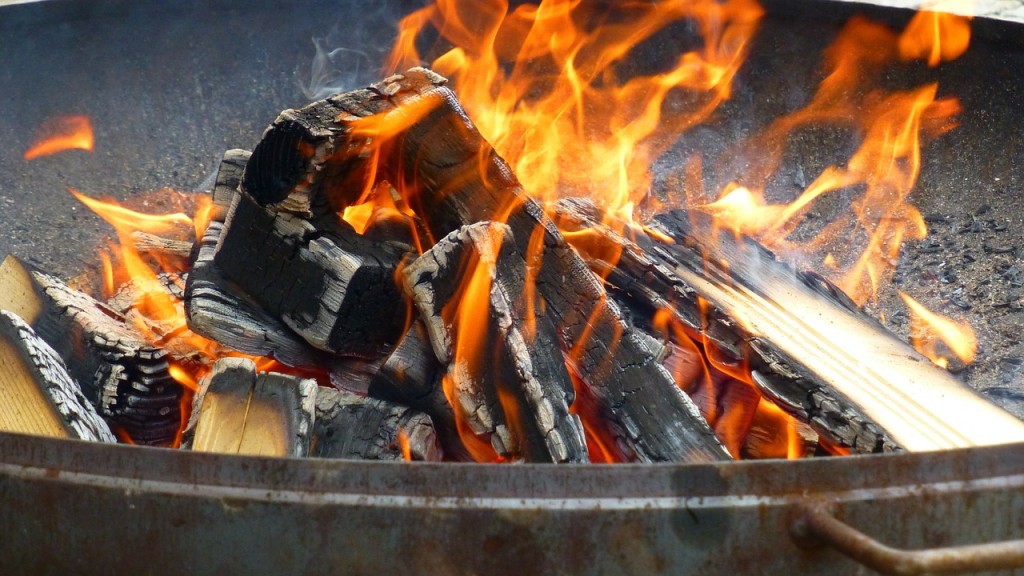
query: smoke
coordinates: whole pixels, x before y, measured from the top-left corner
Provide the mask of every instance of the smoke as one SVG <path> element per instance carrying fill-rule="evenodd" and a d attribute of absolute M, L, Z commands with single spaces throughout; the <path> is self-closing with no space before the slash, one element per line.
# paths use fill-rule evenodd
<path fill-rule="evenodd" d="M 337 22 L 326 35 L 312 37 L 315 52 L 307 69 L 304 65 L 295 71 L 301 93 L 309 100 L 316 100 L 363 86 L 378 80 L 396 35 L 398 22 L 409 7 L 409 2 L 395 1 L 383 1 L 362 4 L 368 6 L 375 3 L 376 9 L 361 9 L 358 18 Z"/>

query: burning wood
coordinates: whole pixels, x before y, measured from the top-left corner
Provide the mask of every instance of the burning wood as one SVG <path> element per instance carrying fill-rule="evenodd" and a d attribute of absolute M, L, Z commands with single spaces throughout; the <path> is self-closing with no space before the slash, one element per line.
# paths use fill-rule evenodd
<path fill-rule="evenodd" d="M 662 145 L 653 142 L 669 92 L 686 91 L 697 109 L 664 121 L 669 134 L 707 118 L 724 98 L 761 13 L 756 6 L 726 1 L 705 14 L 636 8 L 652 20 L 625 35 L 634 40 L 647 37 L 663 23 L 683 17 L 705 22 L 711 51 L 686 54 L 667 81 L 616 87 L 611 67 L 624 54 L 591 50 L 587 40 L 565 52 L 534 44 L 535 29 L 519 41 L 532 60 L 557 63 L 572 76 L 551 81 L 572 104 L 556 103 L 552 127 L 531 126 L 533 131 L 573 133 L 581 142 L 563 143 L 569 154 L 614 167 L 585 173 L 533 170 L 529 138 L 512 145 L 499 129 L 496 138 L 530 184 L 526 188 L 469 118 L 444 77 L 419 67 L 369 86 L 281 113 L 253 150 L 226 151 L 217 175 L 209 215 L 183 235 L 181 213 L 163 222 L 174 238 L 123 229 L 132 213 L 117 215 L 126 260 L 141 261 L 140 251 L 191 268 L 123 289 L 111 311 L 43 275 L 16 271 L 1 281 L 42 297 L 41 302 L 18 303 L 51 339 L 62 329 L 85 343 L 77 353 L 106 417 L 115 423 L 142 413 L 163 394 L 150 392 L 169 371 L 148 365 L 167 361 L 131 338 L 134 326 L 199 379 L 226 347 L 262 358 L 219 360 L 201 384 L 185 442 L 198 450 L 349 458 L 560 462 L 621 461 L 705 462 L 737 456 L 798 457 L 817 447 L 840 453 L 938 449 L 1024 440 L 1024 425 L 988 405 L 883 330 L 836 287 L 816 274 L 794 272 L 740 231 L 783 244 L 817 194 L 864 183 L 866 204 L 911 190 L 917 172 L 917 127 L 890 150 L 871 138 L 924 122 L 937 134 L 956 111 L 955 102 L 935 98 L 935 86 L 880 97 L 862 123 L 869 137 L 848 168 L 831 168 L 792 206 L 765 205 L 763 195 L 735 184 L 698 212 L 665 212 L 642 227 L 631 221 L 633 204 L 651 188 L 646 166 Z M 895 34 L 850 26 L 839 38 L 855 47 L 828 64 L 837 68 L 806 110 L 769 128 L 768 140 L 816 117 L 858 107 L 861 79 L 844 75 L 865 62 L 865 37 L 896 54 Z M 920 232 L 917 210 L 898 205 L 884 211 L 887 223 L 862 223 L 877 254 L 893 254 L 904 231 Z M 565 187 L 575 193 L 603 185 L 616 180 L 617 197 L 599 210 L 583 203 L 540 204 Z M 139 300 L 183 300 L 189 328 L 217 342 L 202 342 L 194 358 L 187 350 L 192 334 L 174 314 L 135 313 Z M 584 126 L 582 111 L 595 106 L 613 118 L 606 127 Z M 859 290 L 878 270 L 861 262 L 846 284 Z M 876 157 L 909 167 L 879 174 L 868 160 Z M 454 50 L 437 62 L 443 68 L 476 57 Z M 494 98 L 499 87 L 474 85 L 470 98 Z M 754 218 L 736 207 L 745 202 L 779 219 Z M 294 376 L 257 373 L 280 360 Z M 909 59 L 925 53 L 900 39 L 899 52 Z M 607 129 L 609 138 L 591 147 L 589 135 Z M 344 391 L 318 387 L 308 377 L 330 382 Z M 522 30 L 503 30 L 504 43 L 522 35 Z M 719 220 L 731 222 L 734 234 L 718 232 Z M 445 17 L 425 8 L 423 22 Z M 492 116 L 480 116 L 492 137 Z M 495 69 L 486 77 L 512 78 Z"/>
<path fill-rule="evenodd" d="M 71 378 L 58 354 L 20 318 L 11 312 L 0 311 L 0 388 L 4 401 L 0 409 L 0 430 L 22 433 L 107 442 L 117 441 L 109 428 L 83 394 L 80 386 Z"/>
<path fill-rule="evenodd" d="M 442 456 L 430 418 L 426 415 L 413 409 L 383 400 L 357 396 L 348 392 L 330 389 L 321 389 L 317 397 L 317 413 L 315 439 L 311 452 L 314 457 L 377 460 L 403 460 L 440 461 Z"/>
<path fill-rule="evenodd" d="M 484 221 L 452 232 L 403 271 L 405 284 L 424 319 L 437 358 L 447 367 L 443 390 L 467 429 L 461 432 L 468 448 L 484 460 L 492 453 L 503 459 L 557 462 L 588 461 L 582 422 L 568 411 L 575 398 L 573 384 L 559 350 L 555 328 L 548 317 L 528 315 L 536 304 L 528 300 L 532 292 L 525 289 L 526 276 L 525 261 L 518 253 L 508 226 Z M 473 263 L 470 278 L 457 279 L 468 263 Z"/>
<path fill-rule="evenodd" d="M 245 193 L 236 195 L 212 259 L 219 270 L 270 313 L 279 318 L 313 347 L 333 353 L 373 357 L 400 337 L 406 313 L 406 307 L 394 281 L 395 270 L 405 254 L 399 249 L 387 244 L 367 241 L 336 216 L 326 217 L 317 225 L 288 214 L 273 212 L 258 205 Z"/>
<path fill-rule="evenodd" d="M 306 456 L 309 450 L 317 388 L 315 381 L 274 373 L 258 373 L 255 364 L 249 359 L 225 358 L 217 361 L 210 376 L 202 382 L 194 400 L 192 416 L 185 432 L 183 446 L 198 451 L 273 456 Z"/>
<path fill-rule="evenodd" d="M 180 401 L 183 389 L 170 377 L 166 351 L 147 343 L 142 335 L 132 329 L 116 312 L 83 293 L 73 290 L 56 278 L 29 270 L 9 256 L 0 270 L 4 285 L 12 289 L 3 293 L 0 308 L 19 314 L 56 351 L 68 366 L 70 374 L 82 385 L 84 394 L 103 416 L 138 443 L 168 445 L 173 443 L 181 424 Z"/>
<path fill-rule="evenodd" d="M 465 225 L 488 221 L 506 222 L 521 257 L 537 270 L 530 283 L 552 315 L 571 371 L 586 385 L 581 394 L 582 405 L 590 407 L 597 428 L 607 429 L 604 445 L 620 459 L 647 461 L 699 461 L 726 457 L 726 453 L 688 398 L 681 392 L 641 338 L 624 322 L 616 305 L 608 299 L 598 279 L 568 245 L 537 203 L 524 193 L 509 168 L 478 133 L 441 77 L 424 69 L 414 69 L 366 89 L 339 95 L 296 111 L 285 111 L 265 134 L 246 167 L 242 188 L 260 203 L 288 213 L 312 215 L 328 208 L 341 209 L 358 199 L 361 190 L 381 179 L 396 183 L 409 192 L 411 205 L 433 238 L 440 238 Z"/>

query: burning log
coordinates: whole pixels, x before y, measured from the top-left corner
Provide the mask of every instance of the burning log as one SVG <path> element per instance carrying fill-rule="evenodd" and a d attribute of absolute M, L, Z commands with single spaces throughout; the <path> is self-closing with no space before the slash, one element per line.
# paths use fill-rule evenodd
<path fill-rule="evenodd" d="M 193 404 L 193 411 L 182 445 L 197 451 L 270 456 L 307 456 L 313 424 L 317 387 L 315 381 L 277 373 L 258 373 L 252 360 L 236 358 L 223 358 L 215 363 L 213 371 L 201 384 Z"/>
<path fill-rule="evenodd" d="M 234 282 L 268 312 L 277 317 L 315 348 L 339 354 L 374 357 L 400 337 L 406 318 L 406 306 L 394 280 L 395 271 L 405 253 L 387 244 L 367 241 L 334 215 L 332 221 L 321 221 L 319 228 L 307 221 L 260 207 L 243 192 L 235 197 L 214 254 L 214 263 L 227 279 Z"/>
<path fill-rule="evenodd" d="M 503 459 L 543 462 L 583 462 L 589 459 L 581 421 L 568 411 L 575 398 L 573 384 L 559 350 L 555 328 L 546 316 L 530 314 L 536 305 L 526 287 L 525 259 L 518 252 L 507 226 L 483 221 L 451 233 L 403 271 L 406 287 L 420 311 L 437 358 L 446 366 L 445 393 L 460 415 L 456 422 L 466 422 L 473 436 L 480 437 Z M 469 307 L 470 312 L 453 317 L 450 308 Z M 460 281 L 460 274 L 468 270 L 467 278 Z"/>
<path fill-rule="evenodd" d="M 107 425 L 84 396 L 79 385 L 69 375 L 63 362 L 52 348 L 44 341 L 18 316 L 8 311 L 0 311 L 0 393 L 4 399 L 0 407 L 0 429 L 20 433 L 106 442 L 116 442 L 115 438 Z"/>
<path fill-rule="evenodd" d="M 559 342 L 574 376 L 583 383 L 578 400 L 607 431 L 605 443 L 618 459 L 644 461 L 706 461 L 729 457 L 692 403 L 678 388 L 643 340 L 623 319 L 617 305 L 609 300 L 600 282 L 567 243 L 537 203 L 527 197 L 507 166 L 474 127 L 441 77 L 424 69 L 414 69 L 367 88 L 335 96 L 302 109 L 285 111 L 265 133 L 246 167 L 242 185 L 259 204 L 303 216 L 346 207 L 375 181 L 385 179 L 410 192 L 409 201 L 433 238 L 440 238 L 465 225 L 493 220 L 507 223 L 519 253 L 536 273 L 532 281 L 558 329 Z"/>
<path fill-rule="evenodd" d="M 717 309 L 728 312 L 747 335 L 748 343 L 771 369 L 765 373 L 754 372 L 754 382 L 783 408 L 803 407 L 816 429 L 829 427 L 853 410 L 864 415 L 880 428 L 879 443 L 887 437 L 906 450 L 924 451 L 1024 441 L 1024 423 L 995 406 L 930 361 L 857 308 L 840 291 L 815 274 L 798 273 L 748 238 L 715 229 L 709 215 L 700 213 L 677 211 L 656 216 L 651 227 L 675 242 L 660 245 L 678 276 Z M 773 376 L 788 371 L 793 376 L 784 380 Z"/>
<path fill-rule="evenodd" d="M 308 344 L 277 318 L 266 312 L 232 283 L 224 279 L 214 262 L 214 253 L 223 228 L 221 223 L 215 221 L 210 223 L 203 237 L 186 284 L 184 299 L 187 322 L 191 330 L 222 345 L 246 354 L 274 358 L 289 366 L 312 366 L 317 364 L 322 354 Z"/>
<path fill-rule="evenodd" d="M 630 239 L 602 223 L 597 207 L 587 201 L 563 199 L 553 209 L 561 228 L 579 232 L 581 236 L 575 245 L 598 275 L 605 277 L 616 298 L 634 311 L 634 318 L 645 323 L 648 330 L 652 330 L 651 319 L 657 314 L 667 312 L 692 340 L 714 347 L 716 355 L 724 362 L 737 366 L 746 364 L 761 393 L 778 406 L 801 421 L 813 424 L 815 430 L 834 445 L 865 453 L 896 450 L 899 446 L 874 421 L 829 386 L 822 386 L 803 376 L 808 370 L 794 367 L 766 349 L 771 343 L 750 344 L 754 338 L 725 311 L 719 308 L 703 306 L 699 299 L 704 297 L 676 273 L 675 257 L 666 252 L 671 246 L 661 244 L 637 228 L 629 227 Z M 680 385 L 686 387 L 692 375 L 683 377 Z M 715 403 L 716 398 L 707 398 L 698 404 Z M 607 262 L 606 254 L 615 254 L 615 262 Z M 702 390 L 690 390 L 691 394 L 703 394 Z M 691 261 L 702 258 L 698 252 Z M 626 224 L 620 221 L 619 227 L 626 228 Z"/>
<path fill-rule="evenodd" d="M 193 254 L 193 260 L 183 296 L 187 321 L 190 329 L 227 347 L 246 354 L 269 357 L 291 366 L 311 366 L 319 363 L 321 354 L 309 345 L 276 317 L 266 312 L 234 284 L 226 280 L 214 262 L 216 247 L 221 237 L 229 208 L 237 194 L 242 172 L 250 153 L 243 150 L 230 150 L 225 153 L 217 174 L 213 191 L 213 208 L 210 222 Z"/>
<path fill-rule="evenodd" d="M 707 339 L 729 358 L 747 360 L 753 382 L 771 402 L 810 426 L 830 442 L 862 453 L 902 449 L 920 451 L 1012 442 L 1024 437 L 1024 424 L 986 401 L 891 334 L 819 275 L 793 270 L 751 239 L 716 229 L 709 216 L 698 212 L 675 211 L 657 216 L 648 226 L 651 235 L 636 227 L 628 229 L 635 243 L 601 226 L 579 204 L 563 203 L 558 212 L 563 223 L 570 222 L 621 248 L 622 256 L 615 265 L 595 260 L 595 267 L 608 273 L 608 280 L 626 300 L 650 313 L 662 309 L 672 310 L 677 320 L 699 338 Z M 991 428 L 974 425 L 978 422 L 991 423 Z M 698 297 L 708 304 L 702 309 Z"/>
<path fill-rule="evenodd" d="M 126 433 L 136 443 L 162 445 L 171 444 L 176 437 L 181 420 L 179 403 L 184 390 L 170 375 L 166 352 L 149 344 L 113 310 L 83 293 L 73 290 L 56 278 L 29 270 L 9 256 L 0 269 L 0 286 L 11 289 L 3 292 L 0 308 L 10 310 L 24 319 L 63 359 L 72 377 L 82 384 L 84 394 L 103 416 Z"/>
<path fill-rule="evenodd" d="M 317 396 L 316 408 L 317 412 L 314 439 L 310 455 L 325 458 L 373 460 L 403 460 L 439 461 L 443 458 L 429 416 L 410 408 L 382 400 L 358 396 L 348 392 L 322 387 Z"/>

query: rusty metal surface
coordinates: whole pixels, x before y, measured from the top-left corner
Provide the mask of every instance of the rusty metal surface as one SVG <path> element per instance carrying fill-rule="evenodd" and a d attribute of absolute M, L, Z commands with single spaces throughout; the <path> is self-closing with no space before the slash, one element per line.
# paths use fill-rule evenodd
<path fill-rule="evenodd" d="M 984 570 L 1004 570 L 1024 568 L 1024 539 L 1019 539 L 958 546 L 931 548 L 923 550 L 905 550 L 891 547 L 834 517 L 832 507 L 828 502 L 808 498 L 807 502 L 795 506 L 790 526 L 790 534 L 798 545 L 807 548 L 830 546 L 865 566 L 886 574 L 914 575 L 919 574 L 955 574 L 974 573 Z"/>
<path fill-rule="evenodd" d="M 863 574 L 861 566 L 830 549 L 803 550 L 791 542 L 788 529 L 792 506 L 811 499 L 832 502 L 836 515 L 852 526 L 867 527 L 877 539 L 911 549 L 981 543 L 1022 537 L 1024 526 L 1024 446 L 1016 445 L 942 453 L 786 462 L 774 461 L 678 466 L 575 466 L 415 465 L 225 456 L 136 447 L 109 446 L 0 434 L 0 529 L 0 566 L 5 574 L 108 574 L 324 573 L 539 574 L 574 573 L 611 574 Z"/>

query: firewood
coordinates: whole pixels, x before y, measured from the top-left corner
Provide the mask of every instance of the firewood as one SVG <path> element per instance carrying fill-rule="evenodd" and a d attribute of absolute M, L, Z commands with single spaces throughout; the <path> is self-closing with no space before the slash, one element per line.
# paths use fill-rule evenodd
<path fill-rule="evenodd" d="M 314 380 L 276 373 L 258 373 L 252 360 L 237 358 L 224 358 L 217 361 L 211 374 L 204 379 L 194 400 L 192 414 L 182 445 L 196 451 L 284 457 L 288 456 L 301 457 L 307 455 L 315 416 L 314 407 L 318 388 Z"/>
<path fill-rule="evenodd" d="M 223 229 L 222 223 L 214 221 L 207 227 L 191 268 L 185 287 L 184 302 L 187 321 L 191 330 L 226 347 L 246 354 L 273 358 L 289 366 L 316 366 L 322 362 L 322 353 L 311 346 L 276 317 L 268 313 L 233 283 L 224 278 L 214 261 L 214 253 Z"/>
<path fill-rule="evenodd" d="M 673 308 L 699 310 L 695 304 L 698 297 L 706 302 L 704 324 L 714 329 L 713 341 L 728 353 L 749 361 L 754 383 L 774 404 L 805 422 L 831 443 L 865 453 L 900 449 L 923 451 L 1012 442 L 1024 440 L 1024 423 L 994 406 L 901 341 L 851 302 L 842 292 L 816 274 L 796 271 L 749 238 L 716 228 L 708 215 L 697 212 L 675 211 L 657 216 L 647 225 L 655 234 L 629 228 L 640 250 L 623 250 L 624 260 L 641 254 L 659 266 L 643 266 L 662 294 L 668 295 Z"/>
<path fill-rule="evenodd" d="M 788 413 L 804 422 L 813 423 L 816 431 L 834 445 L 865 453 L 896 450 L 900 447 L 866 414 L 830 387 L 822 387 L 807 380 L 802 373 L 776 357 L 762 356 L 763 346 L 752 346 L 753 338 L 735 320 L 730 311 L 704 306 L 699 301 L 704 295 L 677 275 L 675 258 L 666 252 L 670 247 L 659 242 L 639 229 L 620 221 L 616 226 L 621 233 L 602 223 L 602 217 L 592 202 L 564 199 L 551 208 L 562 229 L 585 231 L 590 242 L 576 246 L 596 271 L 605 278 L 616 299 L 632 309 L 637 319 L 646 319 L 648 328 L 652 317 L 659 311 L 670 313 L 675 322 L 696 342 L 708 341 L 722 358 L 734 363 L 746 362 L 752 372 L 753 381 L 767 398 Z M 605 254 L 617 254 L 616 262 L 606 262 Z"/>
<path fill-rule="evenodd" d="M 225 152 L 220 163 L 211 195 L 213 206 L 210 216 L 211 221 L 223 223 L 225 219 L 236 194 L 239 189 L 244 168 L 251 155 L 249 151 L 238 149 L 232 149 Z"/>
<path fill-rule="evenodd" d="M 55 351 L 44 341 L 19 317 L 11 312 L 0 310 L 0 394 L 3 398 L 0 408 L 0 430 L 11 432 L 106 442 L 116 441 L 109 428 L 83 394 L 79 385 L 70 377 L 64 364 Z"/>
<path fill-rule="evenodd" d="M 151 253 L 183 259 L 189 258 L 193 247 L 193 242 L 184 240 L 178 240 L 166 238 L 153 234 L 142 231 L 135 231 L 130 235 L 134 248 L 141 253 Z"/>
<path fill-rule="evenodd" d="M 114 310 L 83 293 L 73 290 L 55 277 L 29 270 L 10 256 L 0 270 L 5 279 L 0 283 L 13 286 L 14 290 L 0 294 L 0 309 L 11 310 L 20 316 L 55 350 L 65 363 L 71 376 L 82 385 L 84 394 L 104 418 L 114 426 L 124 431 L 134 442 L 142 444 L 169 445 L 174 441 L 181 423 L 180 404 L 183 389 L 170 375 L 166 352 L 150 344 Z"/>
<path fill-rule="evenodd" d="M 374 179 L 387 180 L 408 193 L 410 204 L 436 240 L 466 224 L 495 220 L 509 224 L 519 251 L 537 265 L 536 287 L 559 330 L 560 347 L 567 353 L 574 376 L 584 383 L 577 401 L 591 408 L 596 426 L 607 427 L 608 446 L 620 459 L 643 461 L 707 461 L 729 457 L 689 400 L 635 332 L 625 323 L 616 304 L 609 300 L 600 282 L 564 239 L 537 203 L 527 197 L 507 165 L 482 138 L 440 76 L 423 69 L 414 69 L 367 88 L 332 97 L 299 110 L 285 111 L 265 133 L 246 167 L 242 185 L 261 204 L 280 211 L 304 215 L 339 209 L 354 201 Z M 529 248 L 536 232 L 538 249 Z"/>
<path fill-rule="evenodd" d="M 234 282 L 268 312 L 278 318 L 315 348 L 339 354 L 375 357 L 400 337 L 406 318 L 406 306 L 394 279 L 395 271 L 404 254 L 390 244 L 367 241 L 334 215 L 331 222 L 320 222 L 318 228 L 308 221 L 262 208 L 244 193 L 237 194 L 214 254 L 214 263 L 227 279 Z"/>
<path fill-rule="evenodd" d="M 560 351 L 556 332 L 548 317 L 540 314 L 528 318 L 537 303 L 527 301 L 532 292 L 525 290 L 526 267 L 507 226 L 483 221 L 454 231 L 403 270 L 406 287 L 424 320 L 435 354 L 447 370 L 449 400 L 472 434 L 488 442 L 496 454 L 504 459 L 540 462 L 581 462 L 589 460 L 581 421 L 568 411 L 575 398 L 573 384 Z M 450 308 L 472 304 L 471 316 L 453 317 Z M 483 286 L 467 287 L 472 276 L 485 279 Z M 475 289 L 484 293 L 479 298 L 468 293 Z M 467 357 L 459 357 L 460 351 L 471 348 Z"/>
<path fill-rule="evenodd" d="M 403 460 L 440 461 L 443 457 L 429 416 L 414 409 L 383 400 L 357 396 L 351 393 L 322 387 L 317 394 L 314 440 L 310 452 L 311 457 L 371 460 Z"/>

